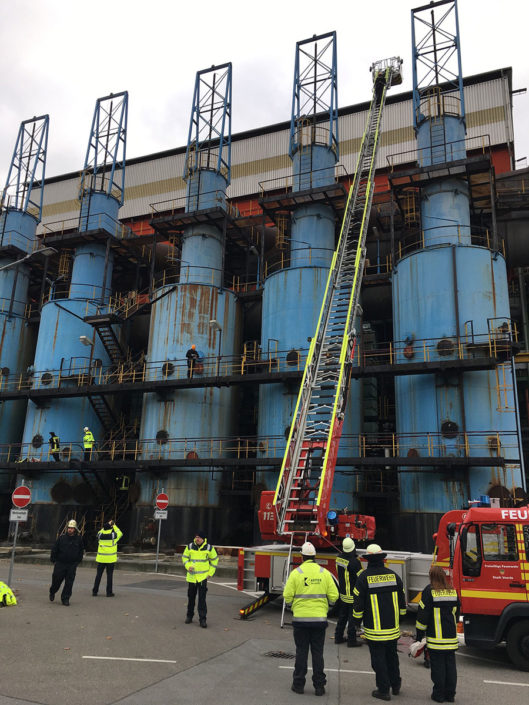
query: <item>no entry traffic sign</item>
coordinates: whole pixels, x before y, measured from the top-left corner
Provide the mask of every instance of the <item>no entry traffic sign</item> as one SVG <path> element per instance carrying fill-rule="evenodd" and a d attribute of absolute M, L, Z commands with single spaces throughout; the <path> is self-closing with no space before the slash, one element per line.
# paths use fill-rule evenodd
<path fill-rule="evenodd" d="M 31 492 L 29 488 L 25 486 L 18 486 L 12 494 L 12 501 L 14 506 L 20 508 L 26 507 L 31 501 Z"/>
<path fill-rule="evenodd" d="M 157 495 L 156 500 L 156 505 L 158 509 L 163 510 L 167 508 L 169 503 L 169 499 L 167 494 L 163 493 L 161 493 Z M 25 505 L 20 505 L 23 506 Z"/>

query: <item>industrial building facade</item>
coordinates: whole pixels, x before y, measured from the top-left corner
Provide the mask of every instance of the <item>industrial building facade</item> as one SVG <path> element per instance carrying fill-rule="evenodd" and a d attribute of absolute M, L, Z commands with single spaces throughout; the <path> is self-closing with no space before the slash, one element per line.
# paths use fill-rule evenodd
<path fill-rule="evenodd" d="M 236 544 L 254 542 L 254 516 L 261 489 L 275 489 L 308 349 L 314 329 L 365 126 L 368 103 L 338 109 L 313 121 L 296 115 L 296 148 L 292 149 L 292 121 L 234 135 L 210 132 L 207 141 L 190 138 L 187 147 L 124 161 L 127 94 L 102 98 L 95 115 L 105 114 L 116 151 L 102 169 L 95 154 L 82 171 L 36 183 L 33 193 L 43 197 L 40 224 L 13 221 L 13 209 L 2 212 L 2 321 L 0 413 L 2 520 L 6 535 L 10 492 L 21 479 L 32 489 L 33 501 L 24 536 L 34 542 L 50 542 L 67 518 L 75 517 L 89 534 L 105 515 L 117 518 L 130 544 L 145 547 L 154 543 L 153 499 L 164 490 L 171 501 L 161 540 L 168 545 L 183 543 L 200 524 L 217 543 Z M 414 93 L 391 93 L 385 107 L 367 245 L 367 255 L 346 419 L 336 469 L 332 509 L 375 515 L 381 542 L 395 541 L 398 548 L 427 550 L 440 515 L 486 493 L 509 506 L 527 496 L 522 444 L 528 424 L 528 327 L 526 278 L 527 174 L 514 169 L 511 69 L 502 69 L 463 79 L 464 112 L 451 85 L 421 98 L 419 119 Z M 231 65 L 210 69 L 224 85 L 222 114 L 231 118 Z M 47 437 L 53 431 L 61 439 L 55 455 Z M 95 434 L 95 444 L 87 448 L 84 428 Z M 194 345 L 198 358 L 185 357 Z"/>

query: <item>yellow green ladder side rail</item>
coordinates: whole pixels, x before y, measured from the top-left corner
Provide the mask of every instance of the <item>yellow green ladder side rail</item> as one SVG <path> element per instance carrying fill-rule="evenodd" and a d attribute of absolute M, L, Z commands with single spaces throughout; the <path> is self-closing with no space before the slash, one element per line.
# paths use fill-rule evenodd
<path fill-rule="evenodd" d="M 354 326 L 365 259 L 365 240 L 374 187 L 374 176 L 376 156 L 379 142 L 381 118 L 387 90 L 390 86 L 394 66 L 388 65 L 376 74 L 372 101 L 358 157 L 353 183 L 350 189 L 337 247 L 332 259 L 315 335 L 312 339 L 294 412 L 294 420 L 291 427 L 273 501 L 278 515 L 280 533 L 283 533 L 285 514 L 295 471 L 290 473 L 285 482 L 285 472 L 297 468 L 305 440 L 306 423 L 313 391 L 323 387 L 314 386 L 319 367 L 328 326 L 331 331 L 327 339 L 328 350 L 338 337 L 335 332 L 338 324 L 329 324 L 332 303 L 336 305 L 335 316 L 340 319 L 341 300 L 337 291 L 337 284 L 344 262 L 351 259 L 351 253 L 347 249 L 355 225 L 352 221 L 356 211 L 361 212 L 359 236 L 354 255 L 354 276 L 348 302 L 347 314 L 341 341 L 338 378 L 330 422 L 328 426 L 327 440 L 316 505 L 320 504 L 324 478 L 328 462 L 330 445 L 328 441 L 332 433 L 337 415 L 345 408 L 343 401 L 346 396 L 349 383 L 346 369 L 354 341 Z M 334 376 L 331 366 L 324 370 L 320 380 L 322 384 Z M 321 435 L 320 429 L 316 428 L 320 422 L 314 421 L 313 433 Z M 282 502 L 282 507 L 279 512 L 276 506 Z M 384 86 L 380 89 L 381 74 Z M 364 191 L 359 190 L 364 183 Z M 332 384 L 325 388 L 332 389 Z"/>

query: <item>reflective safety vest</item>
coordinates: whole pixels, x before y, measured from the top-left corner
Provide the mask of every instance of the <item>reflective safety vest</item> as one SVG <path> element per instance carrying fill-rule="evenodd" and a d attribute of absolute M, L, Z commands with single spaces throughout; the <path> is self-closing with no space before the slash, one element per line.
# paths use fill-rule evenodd
<path fill-rule="evenodd" d="M 16 605 L 17 603 L 16 597 L 10 587 L 4 582 L 0 582 L 0 607 L 12 605 Z"/>
<path fill-rule="evenodd" d="M 104 529 L 98 532 L 98 550 L 96 558 L 96 562 L 103 563 L 115 563 L 117 560 L 117 543 L 123 535 L 122 531 L 114 524 L 111 529 L 107 530 Z"/>
<path fill-rule="evenodd" d="M 369 565 L 358 577 L 354 591 L 353 618 L 363 621 L 365 639 L 378 642 L 394 640 L 400 638 L 400 616 L 406 614 L 406 602 L 401 578 L 381 563 L 380 565 Z"/>
<path fill-rule="evenodd" d="M 182 560 L 187 573 L 186 578 L 187 582 L 199 583 L 214 575 L 218 564 L 218 556 L 215 548 L 211 545 L 207 543 L 207 538 L 203 542 L 199 547 L 193 542 L 187 545 L 182 555 Z"/>
<path fill-rule="evenodd" d="M 328 610 L 338 599 L 339 593 L 331 573 L 310 559 L 305 561 L 291 572 L 284 589 L 283 596 L 287 605 L 292 607 L 293 617 L 292 624 L 315 623 L 326 624 Z"/>
<path fill-rule="evenodd" d="M 453 588 L 436 590 L 429 584 L 423 591 L 417 615 L 416 628 L 417 632 L 426 632 L 426 642 L 429 649 L 438 650 L 454 650 L 458 648 L 457 623 L 459 616 L 460 603 L 456 592 Z"/>
<path fill-rule="evenodd" d="M 60 440 L 58 436 L 52 436 L 49 441 L 51 449 L 51 452 L 56 452 L 60 450 Z"/>
<path fill-rule="evenodd" d="M 85 449 L 91 449 L 95 443 L 95 439 L 91 431 L 88 431 L 84 434 L 83 439 L 83 444 Z"/>
<path fill-rule="evenodd" d="M 340 599 L 345 603 L 352 604 L 354 600 L 353 591 L 357 578 L 363 570 L 361 564 L 356 555 L 356 552 L 342 552 L 336 559 L 336 566 L 339 585 Z"/>

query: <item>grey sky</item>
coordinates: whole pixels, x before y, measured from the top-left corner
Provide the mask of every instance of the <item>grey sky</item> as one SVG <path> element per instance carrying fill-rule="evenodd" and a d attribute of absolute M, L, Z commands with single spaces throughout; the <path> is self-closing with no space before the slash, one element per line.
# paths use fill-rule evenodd
<path fill-rule="evenodd" d="M 114 92 L 129 90 L 128 158 L 185 145 L 196 70 L 229 61 L 233 62 L 233 133 L 289 119 L 296 41 L 336 29 L 338 36 L 338 87 L 340 107 L 370 99 L 372 83 L 368 69 L 372 61 L 399 54 L 404 60 L 404 84 L 394 91 L 411 90 L 411 50 L 410 9 L 424 3 L 415 0 L 339 1 L 335 2 L 272 0 L 263 3 L 166 0 L 1 0 L 0 40 L 4 64 L 0 110 L 0 188 L 4 184 L 20 121 L 49 112 L 50 118 L 47 177 L 82 169 L 96 98 Z M 514 90 L 529 85 L 525 0 L 460 0 L 459 5 L 463 75 L 512 66 Z M 529 156 L 529 137 L 527 133 L 528 95 L 514 96 L 516 158 Z"/>

